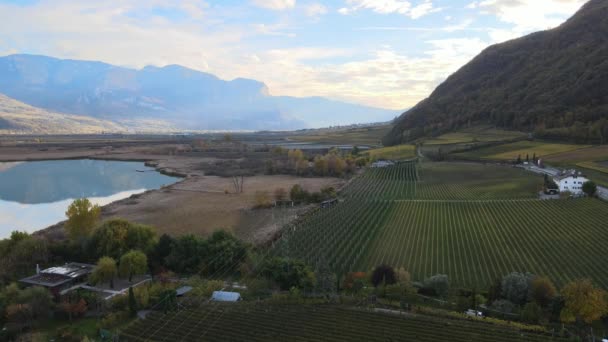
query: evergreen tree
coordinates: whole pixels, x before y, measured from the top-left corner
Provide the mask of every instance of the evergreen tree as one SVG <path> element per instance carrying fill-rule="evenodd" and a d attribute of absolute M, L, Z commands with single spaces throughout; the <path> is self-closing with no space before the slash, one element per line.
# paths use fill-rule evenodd
<path fill-rule="evenodd" d="M 133 289 L 132 287 L 129 287 L 129 296 L 128 301 L 129 311 L 132 316 L 135 316 L 137 313 L 137 305 L 136 300 Z"/>

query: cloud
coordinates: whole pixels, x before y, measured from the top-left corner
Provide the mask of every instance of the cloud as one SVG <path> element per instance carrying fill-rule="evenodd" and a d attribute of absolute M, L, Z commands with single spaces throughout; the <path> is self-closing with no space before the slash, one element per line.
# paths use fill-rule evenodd
<path fill-rule="evenodd" d="M 485 0 L 473 2 L 468 4 L 466 8 L 478 10 L 483 14 L 493 15 L 503 22 L 514 25 L 512 32 L 517 35 L 521 33 L 547 29 L 555 27 L 562 23 L 564 16 L 571 15 L 584 4 L 587 0 Z"/>
<path fill-rule="evenodd" d="M 294 8 L 296 4 L 296 0 L 253 0 L 253 2 L 256 6 L 272 10 L 276 10 L 280 11 L 289 9 Z"/>
<path fill-rule="evenodd" d="M 411 2 L 402 0 L 346 0 L 347 7 L 340 8 L 338 12 L 343 15 L 347 15 L 363 9 L 371 10 L 376 13 L 383 14 L 391 14 L 395 13 L 408 16 L 413 19 L 417 19 L 431 13 L 440 11 L 442 9 L 435 8 L 430 0 L 425 0 L 413 7 Z"/>
<path fill-rule="evenodd" d="M 253 24 L 252 26 L 257 33 L 264 35 L 275 36 L 279 36 L 292 38 L 296 36 L 296 33 L 286 32 L 282 31 L 287 27 L 280 23 L 276 23 L 278 24 L 273 24 L 269 25 L 265 24 Z"/>
<path fill-rule="evenodd" d="M 328 11 L 327 7 L 319 3 L 314 3 L 305 6 L 304 9 L 305 14 L 310 17 L 319 17 L 328 13 Z"/>
<path fill-rule="evenodd" d="M 422 56 L 413 57 L 399 52 L 388 46 L 380 47 L 368 56 L 352 61 L 357 51 L 339 50 L 329 50 L 322 48 L 314 48 L 280 49 L 259 53 L 259 62 L 241 68 L 247 68 L 265 76 L 264 82 L 268 85 L 273 95 L 308 96 L 319 95 L 350 102 L 361 103 L 385 108 L 402 109 L 410 107 L 429 95 L 438 84 L 486 47 L 488 44 L 478 39 L 446 39 L 426 41 L 429 51 Z M 326 58 L 337 56 L 350 57 L 350 62 L 341 63 L 323 62 Z M 318 59 L 315 64 L 306 63 L 308 59 Z M 247 71 L 237 70 L 242 73 Z"/>

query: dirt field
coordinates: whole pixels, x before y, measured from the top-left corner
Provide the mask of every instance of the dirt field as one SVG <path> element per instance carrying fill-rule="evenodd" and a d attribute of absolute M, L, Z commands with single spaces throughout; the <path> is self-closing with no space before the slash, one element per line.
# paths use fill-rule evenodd
<path fill-rule="evenodd" d="M 271 236 L 279 227 L 298 215 L 302 208 L 286 209 L 271 209 L 253 210 L 255 191 L 267 191 L 271 193 L 277 188 L 289 189 L 296 183 L 311 191 L 317 191 L 324 186 L 340 186 L 343 180 L 328 178 L 301 178 L 290 176 L 261 176 L 245 177 L 244 182 L 243 193 L 235 194 L 231 179 L 212 176 L 195 176 L 186 179 L 181 182 L 157 191 L 149 191 L 142 195 L 116 202 L 103 208 L 103 218 L 118 217 L 155 226 L 159 232 L 174 235 L 181 235 L 191 233 L 199 235 L 206 235 L 218 229 L 225 229 L 250 242 L 261 242 Z M 224 190 L 230 191 L 227 195 Z"/>
<path fill-rule="evenodd" d="M 244 178 L 243 193 L 236 195 L 232 179 L 205 175 L 203 164 L 212 163 L 223 160 L 216 155 L 212 157 L 193 153 L 175 153 L 183 147 L 177 144 L 153 145 L 139 144 L 140 145 L 115 147 L 103 146 L 0 146 L 0 161 L 20 161 L 85 158 L 144 161 L 158 170 L 170 174 L 185 177 L 182 181 L 159 190 L 154 190 L 119 201 L 115 202 L 103 207 L 103 219 L 118 217 L 133 221 L 155 226 L 160 234 L 165 233 L 176 236 L 188 234 L 206 235 L 218 229 L 224 229 L 232 232 L 244 240 L 259 243 L 272 236 L 277 229 L 307 209 L 305 208 L 253 210 L 255 192 L 260 191 L 268 191 L 271 195 L 278 188 L 290 189 L 294 184 L 299 184 L 309 191 L 316 191 L 325 186 L 341 187 L 345 181 L 337 178 L 304 178 L 280 175 L 272 176 L 259 175 Z M 61 237 L 62 228 L 60 224 L 49 228 L 44 234 Z"/>

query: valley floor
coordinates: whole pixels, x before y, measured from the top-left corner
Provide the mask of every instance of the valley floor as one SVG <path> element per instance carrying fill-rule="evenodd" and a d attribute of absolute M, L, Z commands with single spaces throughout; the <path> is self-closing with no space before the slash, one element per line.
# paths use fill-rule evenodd
<path fill-rule="evenodd" d="M 155 226 L 159 234 L 165 233 L 176 236 L 186 234 L 207 235 L 216 230 L 223 229 L 233 233 L 243 240 L 254 243 L 262 243 L 272 238 L 281 226 L 294 219 L 308 207 L 253 210 L 256 192 L 267 191 L 271 196 L 275 189 L 282 188 L 288 190 L 297 183 L 309 191 L 317 191 L 324 186 L 342 187 L 344 180 L 336 178 L 307 178 L 285 175 L 257 175 L 244 177 L 243 193 L 236 193 L 232 178 L 207 175 L 204 166 L 225 161 L 220 154 L 189 153 L 183 152 L 184 146 L 178 142 L 154 139 L 150 141 L 102 141 L 60 142 L 55 138 L 54 142 L 30 144 L 23 146 L 0 146 L 0 162 L 72 159 L 98 159 L 124 161 L 144 161 L 149 165 L 166 174 L 184 177 L 176 183 L 157 190 L 152 190 L 102 207 L 102 219 L 121 218 L 136 222 Z M 40 232 L 48 236 L 62 237 L 63 233 L 63 224 L 59 223 Z"/>

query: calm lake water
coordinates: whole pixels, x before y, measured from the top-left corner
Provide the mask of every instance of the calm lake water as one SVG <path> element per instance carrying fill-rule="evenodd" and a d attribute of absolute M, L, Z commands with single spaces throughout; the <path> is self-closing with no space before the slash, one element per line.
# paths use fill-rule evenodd
<path fill-rule="evenodd" d="M 104 161 L 96 160 L 64 160 L 60 161 L 45 161 L 0 163 L 0 238 L 8 237 L 13 230 L 18 230 L 31 232 L 41 229 L 65 219 L 65 212 L 70 203 L 77 198 L 89 198 L 93 203 L 104 205 L 150 189 L 155 189 L 176 182 L 177 178 L 163 175 L 139 162 Z"/>

